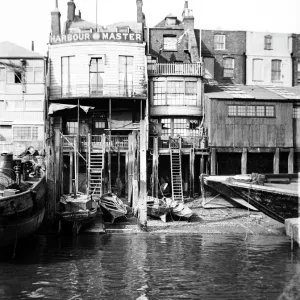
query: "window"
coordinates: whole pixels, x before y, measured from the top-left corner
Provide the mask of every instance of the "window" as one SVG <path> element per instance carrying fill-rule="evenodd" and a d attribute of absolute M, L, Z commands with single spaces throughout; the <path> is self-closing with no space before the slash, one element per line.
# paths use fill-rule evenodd
<path fill-rule="evenodd" d="M 24 101 L 20 100 L 10 100 L 5 102 L 5 110 L 8 111 L 24 111 Z"/>
<path fill-rule="evenodd" d="M 177 51 L 177 40 L 176 36 L 164 36 L 163 39 L 163 48 L 164 50 L 173 51 Z"/>
<path fill-rule="evenodd" d="M 298 107 L 293 107 L 293 118 L 298 119 L 300 119 L 300 106 Z"/>
<path fill-rule="evenodd" d="M 167 136 L 171 135 L 171 119 L 163 119 L 161 120 L 162 130 L 162 135 L 167 135 Z"/>
<path fill-rule="evenodd" d="M 43 67 L 27 67 L 26 70 L 26 83 L 43 83 L 44 81 L 43 71 Z"/>
<path fill-rule="evenodd" d="M 225 35 L 214 35 L 214 49 L 217 50 L 225 50 Z"/>
<path fill-rule="evenodd" d="M 154 81 L 153 100 L 153 104 L 156 105 L 197 105 L 197 82 L 189 80 L 176 81 L 170 80 L 163 81 Z"/>
<path fill-rule="evenodd" d="M 234 59 L 232 58 L 224 58 L 223 61 L 223 69 L 224 67 L 223 76 L 225 78 L 233 78 L 234 76 Z"/>
<path fill-rule="evenodd" d="M 24 76 L 22 72 L 15 70 L 16 71 L 11 70 L 7 70 L 7 83 L 13 84 L 14 83 L 19 84 L 23 82 L 23 76 Z"/>
<path fill-rule="evenodd" d="M 281 60 L 272 60 L 271 75 L 271 80 L 274 81 L 280 81 L 281 79 Z"/>
<path fill-rule="evenodd" d="M 228 116 L 247 117 L 275 117 L 275 107 L 271 105 L 256 105 L 258 106 L 252 105 L 228 105 Z"/>
<path fill-rule="evenodd" d="M 132 56 L 119 56 L 119 91 L 120 95 L 125 96 L 131 96 L 133 91 L 133 63 L 134 61 Z"/>
<path fill-rule="evenodd" d="M 62 63 L 61 74 L 62 96 L 73 96 L 75 95 L 76 87 L 74 86 L 76 73 L 74 69 L 75 56 L 66 56 L 61 58 L 61 65 Z"/>
<path fill-rule="evenodd" d="M 11 141 L 12 139 L 12 126 L 10 125 L 0 125 L 0 142 L 7 141 Z"/>
<path fill-rule="evenodd" d="M 208 79 L 213 79 L 214 77 L 214 58 L 209 57 L 205 57 L 203 58 L 204 60 L 204 64 L 205 72 L 204 77 Z"/>
<path fill-rule="evenodd" d="M 104 66 L 103 59 L 101 58 L 92 58 L 90 62 L 90 92 L 91 96 L 102 96 L 103 94 L 103 79 L 101 73 L 105 72 L 104 71 Z"/>
<path fill-rule="evenodd" d="M 70 122 L 66 122 L 66 134 L 69 135 L 77 135 L 78 133 L 78 122 L 76 121 L 68 121 Z"/>
<path fill-rule="evenodd" d="M 22 127 L 13 127 L 13 139 L 16 140 L 38 140 L 38 127 L 28 127 L 24 126 Z"/>
<path fill-rule="evenodd" d="M 300 62 L 298 62 L 297 65 L 297 82 L 300 83 Z"/>
<path fill-rule="evenodd" d="M 199 134 L 198 128 L 199 126 L 199 121 L 198 119 L 178 118 L 174 118 L 170 119 L 161 119 L 162 131 L 162 135 L 165 136 L 183 136 L 181 137 L 195 136 Z"/>
<path fill-rule="evenodd" d="M 25 111 L 43 111 L 42 102 L 43 101 L 35 100 L 26 100 L 25 103 Z"/>
<path fill-rule="evenodd" d="M 104 121 L 95 121 L 94 123 L 94 127 L 97 129 L 101 129 L 106 128 L 106 122 Z"/>
<path fill-rule="evenodd" d="M 154 81 L 153 101 L 154 105 L 165 105 L 166 103 L 166 81 Z"/>
<path fill-rule="evenodd" d="M 253 59 L 253 72 L 252 76 L 253 81 L 263 81 L 263 59 Z"/>
<path fill-rule="evenodd" d="M 268 35 L 266 36 L 265 37 L 265 48 L 263 49 L 268 50 L 272 50 L 272 36 Z"/>

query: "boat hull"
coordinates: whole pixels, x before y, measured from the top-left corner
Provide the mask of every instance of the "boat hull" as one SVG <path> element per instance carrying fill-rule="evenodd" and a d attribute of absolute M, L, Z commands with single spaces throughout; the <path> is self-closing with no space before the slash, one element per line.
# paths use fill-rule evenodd
<path fill-rule="evenodd" d="M 230 180 L 223 183 L 231 189 L 246 201 L 256 208 L 260 211 L 272 218 L 284 224 L 285 219 L 294 218 L 298 218 L 300 213 L 299 202 L 299 195 L 295 192 L 296 193 L 289 192 L 286 190 L 277 189 L 258 185 L 244 183 L 240 183 L 233 180 Z"/>

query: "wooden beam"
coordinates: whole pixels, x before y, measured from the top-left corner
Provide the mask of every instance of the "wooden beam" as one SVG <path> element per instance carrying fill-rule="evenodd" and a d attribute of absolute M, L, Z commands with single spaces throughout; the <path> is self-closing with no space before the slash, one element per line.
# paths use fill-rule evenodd
<path fill-rule="evenodd" d="M 194 167 L 195 159 L 195 155 L 194 148 L 191 148 L 190 151 L 190 158 L 189 179 L 190 184 L 189 185 L 189 190 L 190 198 L 193 198 L 194 196 L 194 181 L 195 165 Z"/>
<path fill-rule="evenodd" d="M 108 159 L 108 191 L 111 192 L 111 99 L 109 99 L 109 140 Z"/>
<path fill-rule="evenodd" d="M 279 169 L 280 159 L 280 155 L 279 148 L 276 148 L 276 150 L 274 154 L 273 167 L 273 173 L 275 174 L 279 174 Z"/>
<path fill-rule="evenodd" d="M 69 192 L 71 195 L 73 188 L 73 169 L 74 165 L 73 158 L 73 152 L 70 151 L 69 154 L 70 158 L 70 162 L 69 166 L 70 170 L 68 171 L 70 172 L 69 175 Z"/>
<path fill-rule="evenodd" d="M 141 120 L 140 123 L 140 187 L 139 208 L 139 227 L 143 230 L 147 230 L 147 171 L 146 138 L 146 124 L 144 120 Z"/>
<path fill-rule="evenodd" d="M 216 152 L 216 148 L 212 148 L 211 151 L 211 155 L 210 170 L 211 175 L 216 175 L 216 163 L 217 157 Z"/>
<path fill-rule="evenodd" d="M 205 172 L 204 157 L 203 155 L 202 155 L 201 154 L 200 161 L 200 174 L 206 173 Z"/>
<path fill-rule="evenodd" d="M 153 196 L 157 198 L 158 198 L 158 190 L 159 192 L 158 183 L 158 166 L 159 160 L 158 143 L 158 139 L 159 138 L 155 137 L 153 139 L 153 154 L 152 158 L 153 158 L 152 164 L 153 162 L 153 168 L 152 174 L 153 180 Z"/>
<path fill-rule="evenodd" d="M 247 174 L 247 148 L 243 148 L 243 151 L 241 157 L 241 174 Z"/>
<path fill-rule="evenodd" d="M 288 172 L 289 174 L 293 174 L 294 172 L 294 149 L 292 148 L 291 147 L 289 152 L 288 159 Z"/>

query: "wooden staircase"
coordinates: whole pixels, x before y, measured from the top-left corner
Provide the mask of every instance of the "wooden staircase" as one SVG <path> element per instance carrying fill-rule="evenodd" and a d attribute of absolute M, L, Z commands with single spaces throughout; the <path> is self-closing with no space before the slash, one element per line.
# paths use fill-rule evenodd
<path fill-rule="evenodd" d="M 176 201 L 180 201 L 183 202 L 183 195 L 182 180 L 181 159 L 180 141 L 174 143 L 174 140 L 170 141 L 170 157 L 171 171 L 172 191 L 172 199 Z"/>
<path fill-rule="evenodd" d="M 91 152 L 89 153 L 88 162 L 88 176 L 89 190 L 89 194 L 90 194 L 97 197 L 101 197 L 102 195 L 102 181 L 103 165 L 104 155 L 102 151 L 100 152 Z"/>

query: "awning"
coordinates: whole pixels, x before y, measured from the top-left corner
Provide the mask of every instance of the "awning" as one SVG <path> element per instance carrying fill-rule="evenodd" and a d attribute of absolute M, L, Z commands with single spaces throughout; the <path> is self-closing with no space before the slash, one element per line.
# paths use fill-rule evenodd
<path fill-rule="evenodd" d="M 59 104 L 51 103 L 48 110 L 48 115 L 50 115 L 54 113 L 55 112 L 62 110 L 68 109 L 72 109 L 77 107 L 77 105 L 61 104 Z M 86 114 L 90 109 L 94 109 L 96 107 L 88 106 L 84 106 L 80 105 L 80 108 L 85 111 Z"/>

